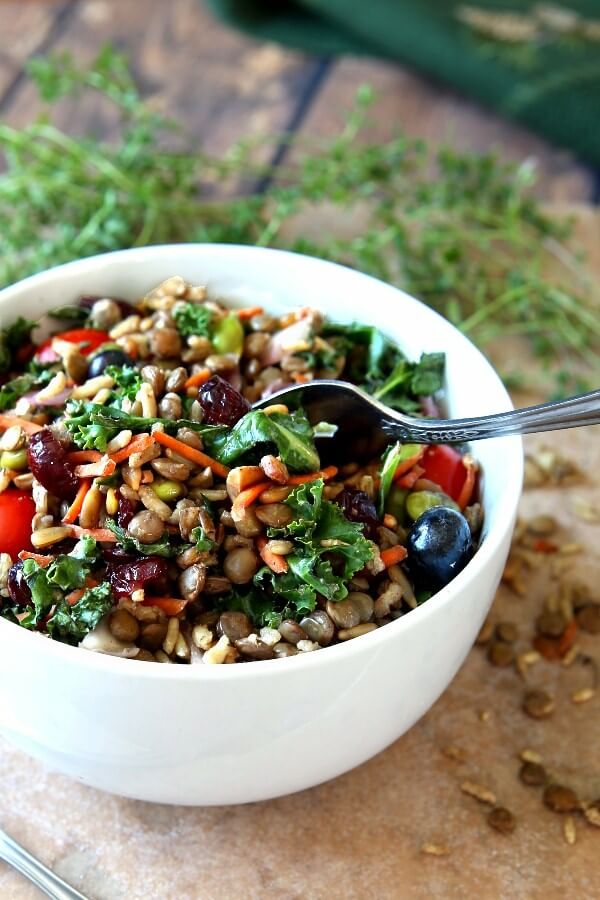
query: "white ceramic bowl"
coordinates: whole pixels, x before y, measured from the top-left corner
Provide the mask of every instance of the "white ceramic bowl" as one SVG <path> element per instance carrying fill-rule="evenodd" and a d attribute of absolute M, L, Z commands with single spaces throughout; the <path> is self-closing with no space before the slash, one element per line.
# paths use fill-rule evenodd
<path fill-rule="evenodd" d="M 372 633 L 343 644 L 287 659 L 228 666 L 169 666 L 112 658 L 53 642 L 0 619 L 0 725 L 4 735 L 44 763 L 87 784 L 122 795 L 159 802 L 200 805 L 256 801 L 304 789 L 341 774 L 378 753 L 407 730 L 427 711 L 453 678 L 471 646 L 492 601 L 506 559 L 521 486 L 523 449 L 517 437 L 477 443 L 476 452 L 483 466 L 484 531 L 481 548 L 455 580 L 418 609 Z M 270 311 L 303 304 L 319 308 L 339 322 L 357 320 L 378 326 L 414 358 L 424 351 L 446 351 L 448 410 L 454 417 L 508 410 L 511 400 L 489 363 L 452 325 L 411 297 L 370 277 L 330 263 L 281 251 L 222 245 L 180 245 L 117 252 L 71 263 L 25 280 L 0 292 L 0 322 L 7 323 L 18 314 L 35 317 L 53 306 L 73 301 L 80 293 L 137 298 L 172 273 L 208 286 L 210 294 L 238 305 L 260 304 Z"/>

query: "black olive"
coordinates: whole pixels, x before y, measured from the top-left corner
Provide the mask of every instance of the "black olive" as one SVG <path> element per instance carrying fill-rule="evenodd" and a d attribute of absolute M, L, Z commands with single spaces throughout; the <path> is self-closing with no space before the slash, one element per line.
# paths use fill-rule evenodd
<path fill-rule="evenodd" d="M 133 365 L 132 359 L 125 353 L 118 349 L 108 349 L 102 350 L 92 357 L 88 367 L 88 378 L 96 377 L 102 374 L 107 366 L 113 365 L 121 367 L 127 365 Z"/>
<path fill-rule="evenodd" d="M 407 539 L 407 561 L 411 574 L 419 586 L 437 589 L 449 583 L 465 566 L 473 554 L 472 538 L 467 521 L 461 513 L 448 507 L 438 506 L 426 510 L 416 521 L 409 532 Z"/>

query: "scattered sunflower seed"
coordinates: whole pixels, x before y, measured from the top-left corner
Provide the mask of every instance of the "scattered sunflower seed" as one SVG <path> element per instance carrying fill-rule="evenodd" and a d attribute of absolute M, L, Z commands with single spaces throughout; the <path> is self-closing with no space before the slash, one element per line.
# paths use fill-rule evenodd
<path fill-rule="evenodd" d="M 448 758 L 457 761 L 465 761 L 468 757 L 467 752 L 462 748 L 458 746 L 454 745 L 449 745 L 442 748 L 442 753 Z"/>
<path fill-rule="evenodd" d="M 585 806 L 584 813 L 587 822 L 597 827 L 600 827 L 600 799 L 599 799 Z"/>
<path fill-rule="evenodd" d="M 436 843 L 430 842 L 426 842 L 421 845 L 420 852 L 426 855 L 439 856 L 445 856 L 450 854 L 450 848 L 445 844 Z"/>
<path fill-rule="evenodd" d="M 572 510 L 575 516 L 584 521 L 590 523 L 600 523 L 600 511 L 596 506 L 586 499 L 580 496 L 577 496 L 572 499 Z"/>
<path fill-rule="evenodd" d="M 568 815 L 565 819 L 563 823 L 563 832 L 565 840 L 568 845 L 572 845 L 575 844 L 577 837 L 575 822 L 572 816 Z"/>
<path fill-rule="evenodd" d="M 561 662 L 563 667 L 570 667 L 576 660 L 578 656 L 580 651 L 580 647 L 575 643 L 567 652 L 563 658 Z"/>
<path fill-rule="evenodd" d="M 523 701 L 523 710 L 531 717 L 537 719 L 544 719 L 549 717 L 554 712 L 555 704 L 553 698 L 546 692 L 542 690 L 533 690 L 526 692 Z"/>
<path fill-rule="evenodd" d="M 515 830 L 516 824 L 514 816 L 507 808 L 496 806 L 487 814 L 487 821 L 491 827 L 503 834 L 510 834 Z"/>
<path fill-rule="evenodd" d="M 462 792 L 476 799 L 480 802 L 494 806 L 496 803 L 496 796 L 490 789 L 485 786 L 475 782 L 469 781 L 465 781 L 461 783 L 460 788 Z"/>
<path fill-rule="evenodd" d="M 556 784 L 550 784 L 544 789 L 543 800 L 545 805 L 554 812 L 561 813 L 567 813 L 575 811 L 580 808 L 580 802 L 575 792 L 571 789 L 565 786 Z"/>
<path fill-rule="evenodd" d="M 539 652 L 535 650 L 529 650 L 531 651 L 526 651 L 518 655 L 515 662 L 517 670 L 522 677 L 526 677 L 529 667 L 537 662 L 542 658 Z"/>
<path fill-rule="evenodd" d="M 542 765 L 535 762 L 527 761 L 522 764 L 519 774 L 520 779 L 525 785 L 538 787 L 544 785 L 547 780 L 547 775 L 546 771 Z"/>
<path fill-rule="evenodd" d="M 546 537 L 556 532 L 557 528 L 557 521 L 553 516 L 547 515 L 537 515 L 527 522 L 527 529 L 533 534 L 540 537 Z"/>
<path fill-rule="evenodd" d="M 594 697 L 596 692 L 593 688 L 587 687 L 572 693 L 571 697 L 571 701 L 576 704 L 581 704 L 589 701 Z"/>
<path fill-rule="evenodd" d="M 523 762 L 527 762 L 534 763 L 540 765 L 542 764 L 543 758 L 538 752 L 528 748 L 526 748 L 519 753 L 519 757 Z"/>

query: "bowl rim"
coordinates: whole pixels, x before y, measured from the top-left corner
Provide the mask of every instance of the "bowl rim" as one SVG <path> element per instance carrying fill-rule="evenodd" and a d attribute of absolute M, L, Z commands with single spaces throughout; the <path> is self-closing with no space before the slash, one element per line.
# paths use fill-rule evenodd
<path fill-rule="evenodd" d="M 283 677 L 303 670 L 304 666 L 331 665 L 368 652 L 375 653 L 381 644 L 395 639 L 396 635 L 409 631 L 436 614 L 438 609 L 458 599 L 463 590 L 490 563 L 513 525 L 520 496 L 523 476 L 523 444 L 520 436 L 502 438 L 507 474 L 505 483 L 506 489 L 498 502 L 497 521 L 465 568 L 448 584 L 424 603 L 398 619 L 356 639 L 321 648 L 315 661 L 312 653 L 300 653 L 295 656 L 271 660 L 253 661 L 251 665 L 161 665 L 142 661 L 133 666 L 133 660 L 90 651 L 82 653 L 81 648 L 36 635 L 39 639 L 36 644 L 32 639 L 34 634 L 0 618 L 0 640 L 22 641 L 24 651 L 46 652 L 63 664 L 80 665 L 116 676 L 121 675 L 144 680 L 165 678 L 177 681 L 216 680 L 255 677 L 272 677 L 277 671 Z M 276 256 L 307 267 L 336 269 L 368 287 L 374 284 L 399 294 L 405 302 L 416 305 L 456 334 L 477 355 L 479 364 L 493 376 L 498 389 L 498 396 L 506 400 L 506 410 L 514 408 L 511 399 L 499 376 L 487 358 L 471 341 L 446 319 L 426 304 L 399 288 L 377 278 L 344 265 L 293 251 L 248 245 L 208 243 L 179 243 L 126 249 L 98 254 L 58 265 L 18 281 L 0 291 L 0 309 L 17 299 L 22 291 L 55 283 L 65 276 L 102 268 L 124 258 L 136 262 L 148 257 L 192 256 L 199 251 L 221 255 Z"/>

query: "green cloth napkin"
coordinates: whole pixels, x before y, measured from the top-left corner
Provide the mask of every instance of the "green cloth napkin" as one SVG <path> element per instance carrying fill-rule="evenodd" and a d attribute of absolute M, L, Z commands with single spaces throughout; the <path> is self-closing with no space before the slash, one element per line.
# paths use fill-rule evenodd
<path fill-rule="evenodd" d="M 267 0 L 205 0 L 209 7 L 223 20 L 259 38 L 321 54 L 361 54 L 396 59 L 496 109 L 500 113 L 529 125 L 551 140 L 572 150 L 583 159 L 600 166 L 600 0 L 568 0 L 569 8 L 543 3 L 478 0 L 470 5 L 452 0 Z"/>

